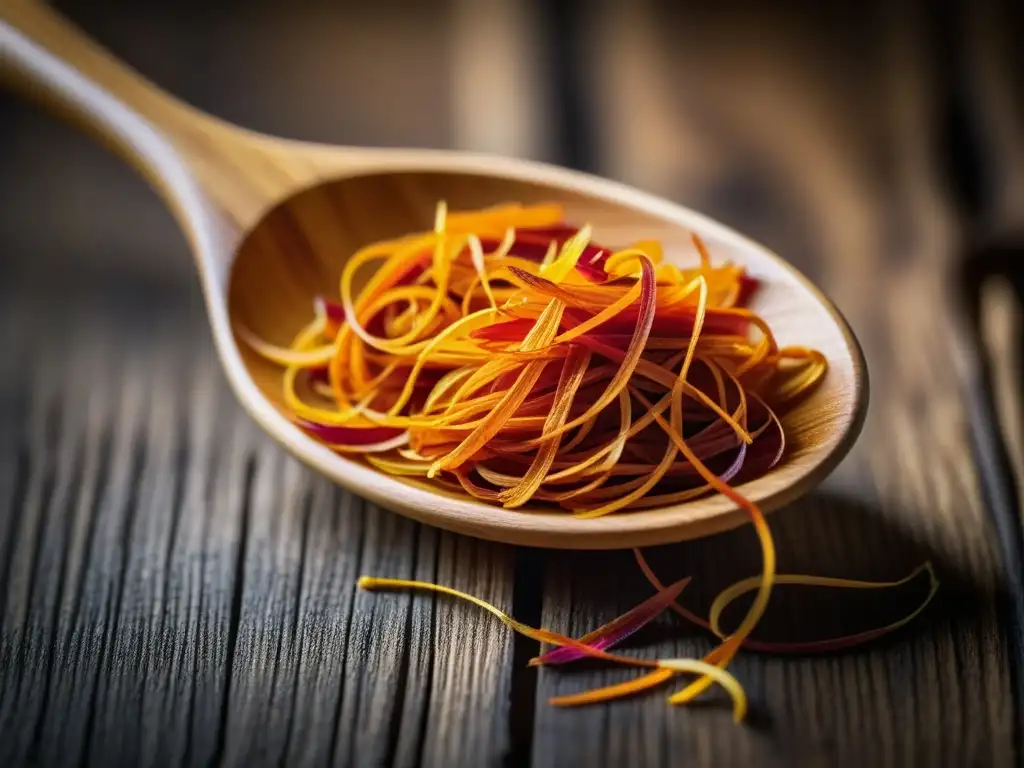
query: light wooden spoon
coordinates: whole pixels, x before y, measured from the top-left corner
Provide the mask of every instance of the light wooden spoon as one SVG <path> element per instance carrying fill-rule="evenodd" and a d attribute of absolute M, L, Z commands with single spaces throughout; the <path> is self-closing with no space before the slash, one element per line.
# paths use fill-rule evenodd
<path fill-rule="evenodd" d="M 235 320 L 275 343 L 286 343 L 310 317 L 315 294 L 335 295 L 342 263 L 359 245 L 430 227 L 435 203 L 444 198 L 452 209 L 479 208 L 503 202 L 557 201 L 565 205 L 568 221 L 593 224 L 596 240 L 614 245 L 655 237 L 664 243 L 666 258 L 689 265 L 697 259 L 688 238 L 693 231 L 705 238 L 715 259 L 743 263 L 765 283 L 753 306 L 775 329 L 780 343 L 815 347 L 827 355 L 831 368 L 822 387 L 784 419 L 789 449 L 783 465 L 739 489 L 768 512 L 798 498 L 824 478 L 845 455 L 861 428 L 868 401 L 867 373 L 858 343 L 839 311 L 804 277 L 774 253 L 700 214 L 611 181 L 531 162 L 440 151 L 330 147 L 278 139 L 239 129 L 195 110 L 156 89 L 44 7 L 25 0 L 0 0 L 0 78 L 87 128 L 140 170 L 172 209 L 191 242 L 220 359 L 239 400 L 261 426 L 300 460 L 342 485 L 384 507 L 432 525 L 502 542 L 560 548 L 621 548 L 693 538 L 735 527 L 747 517 L 721 495 L 664 508 L 582 520 L 551 509 L 506 510 L 426 485 L 393 478 L 334 453 L 293 426 L 280 408 L 281 371 L 257 357 L 232 333 Z"/>

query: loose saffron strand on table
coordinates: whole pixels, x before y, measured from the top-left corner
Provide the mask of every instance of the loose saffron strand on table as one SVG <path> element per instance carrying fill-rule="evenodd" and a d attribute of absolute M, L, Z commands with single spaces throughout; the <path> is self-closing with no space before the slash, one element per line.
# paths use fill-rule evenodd
<path fill-rule="evenodd" d="M 737 583 L 717 598 L 707 623 L 679 606 L 678 586 L 663 587 L 637 550 L 638 562 L 657 593 L 628 614 L 578 640 L 521 625 L 484 602 L 445 587 L 390 580 L 361 581 L 362 585 L 432 589 L 476 602 L 522 633 L 561 647 L 536 660 L 547 664 L 587 656 L 653 669 L 647 675 L 619 685 L 552 700 L 564 705 L 606 700 L 659 684 L 684 671 L 699 677 L 671 700 L 685 702 L 719 681 L 740 701 L 724 668 L 741 647 L 779 650 L 749 637 L 767 607 L 773 583 L 852 588 L 898 586 L 777 574 L 772 536 L 758 507 L 733 487 L 773 469 L 785 452 L 785 433 L 779 416 L 823 380 L 829 363 L 816 349 L 779 345 L 767 323 L 745 306 L 759 285 L 740 265 L 714 265 L 710 250 L 700 237 L 692 235 L 698 266 L 686 269 L 664 262 L 660 244 L 645 240 L 614 251 L 594 242 L 592 228 L 568 226 L 558 205 L 502 205 L 476 212 L 451 212 L 440 202 L 432 230 L 368 245 L 348 258 L 339 281 L 340 302 L 317 298 L 312 321 L 285 346 L 275 346 L 239 324 L 237 333 L 260 355 L 282 367 L 283 402 L 298 426 L 337 452 L 360 457 L 383 472 L 430 482 L 512 509 L 533 501 L 556 504 L 582 519 L 686 501 L 711 492 L 721 494 L 746 511 L 761 542 L 762 575 Z M 667 607 L 717 634 L 722 643 L 702 660 L 632 660 L 605 651 Z M 904 625 L 925 607 L 937 584 L 928 567 L 933 586 L 925 603 L 905 619 L 880 629 L 815 644 L 790 644 L 784 647 L 821 650 L 859 643 Z M 745 617 L 730 635 L 722 634 L 717 619 L 727 604 L 746 591 L 757 591 Z M 358 291 L 358 274 L 371 263 L 378 267 Z"/>
<path fill-rule="evenodd" d="M 929 578 L 929 589 L 919 605 L 904 617 L 887 625 L 839 637 L 813 641 L 781 642 L 766 642 L 748 638 L 743 642 L 742 647 L 761 652 L 788 654 L 808 654 L 837 651 L 856 646 L 890 633 L 904 626 L 922 613 L 937 593 L 939 583 L 931 563 L 926 561 L 901 579 L 887 582 L 881 581 L 876 582 L 795 574 L 776 574 L 775 585 L 796 585 L 851 589 L 888 589 L 903 586 L 915 580 L 923 573 L 927 573 Z M 715 622 L 725 607 L 759 580 L 755 577 L 735 583 L 719 594 L 715 599 L 711 616 L 707 621 L 673 601 L 668 607 L 688 621 L 708 631 L 720 638 L 724 636 Z M 664 588 L 640 549 L 633 549 L 636 560 L 648 580 L 660 595 Z"/>
<path fill-rule="evenodd" d="M 640 678 L 595 690 L 553 698 L 550 703 L 561 706 L 573 706 L 600 702 L 634 694 L 666 682 L 680 672 L 709 673 L 709 665 L 691 660 L 647 660 L 625 657 L 605 651 L 633 634 L 659 615 L 675 599 L 691 579 L 687 578 L 660 589 L 656 594 L 630 611 L 576 640 L 551 631 L 534 629 L 516 621 L 489 603 L 457 590 L 425 582 L 361 577 L 358 586 L 365 589 L 423 589 L 451 595 L 470 602 L 490 612 L 512 629 L 539 642 L 557 645 L 556 649 L 532 660 L 530 665 L 559 664 L 586 656 L 633 666 L 656 668 Z M 833 640 L 804 644 L 804 651 L 824 651 L 863 643 L 904 626 L 923 611 L 933 597 L 938 586 L 931 565 L 926 563 L 904 578 L 889 582 L 876 582 L 797 575 L 778 575 L 775 583 L 858 589 L 889 589 L 907 584 L 925 572 L 929 574 L 929 592 L 920 605 L 901 619 L 884 627 Z M 705 624 L 720 637 L 724 634 L 717 628 L 717 617 L 731 601 L 759 585 L 759 579 L 752 578 L 739 581 L 720 593 L 713 603 L 711 622 Z M 763 650 L 791 649 L 787 645 L 763 644 Z M 723 678 L 711 670 L 710 674 L 720 683 Z"/>
<path fill-rule="evenodd" d="M 905 585 L 916 579 L 924 572 L 929 576 L 929 589 L 922 601 L 911 611 L 898 620 L 884 626 L 848 635 L 816 641 L 773 643 L 745 639 L 741 647 L 761 652 L 795 654 L 807 654 L 833 652 L 858 646 L 893 632 L 909 623 L 924 611 L 936 594 L 939 584 L 931 564 L 926 562 L 901 579 L 889 582 L 875 582 L 786 574 L 776 574 L 775 585 L 783 584 L 853 589 L 890 589 Z M 659 669 L 623 684 L 614 685 L 583 692 L 552 702 L 561 705 L 580 705 L 600 702 L 638 693 L 665 683 L 673 676 Z M 760 587 L 760 576 L 736 582 L 718 595 L 713 603 L 714 615 L 719 615 L 730 602 L 745 592 Z M 704 620 L 673 602 L 668 605 L 685 618 L 721 638 L 723 634 L 715 623 Z M 683 703 L 693 697 L 682 698 L 682 693 L 668 699 L 673 703 Z M 635 550 L 645 572 L 651 572 L 639 550 Z M 656 596 L 665 594 L 654 576 L 651 581 L 659 591 Z M 600 636 L 603 626 L 590 634 Z"/>
<path fill-rule="evenodd" d="M 489 612 L 514 631 L 536 641 L 574 650 L 588 657 L 631 666 L 654 668 L 665 675 L 666 679 L 680 672 L 699 674 L 718 682 L 733 698 L 733 714 L 735 722 L 741 722 L 746 714 L 747 706 L 746 697 L 742 687 L 734 676 L 721 669 L 701 661 L 689 659 L 644 660 L 608 653 L 596 647 L 552 631 L 534 628 L 517 621 L 488 602 L 458 590 L 431 583 L 411 580 L 378 578 L 362 576 L 356 584 L 363 589 L 414 589 L 431 591 L 455 597 L 473 604 Z"/>

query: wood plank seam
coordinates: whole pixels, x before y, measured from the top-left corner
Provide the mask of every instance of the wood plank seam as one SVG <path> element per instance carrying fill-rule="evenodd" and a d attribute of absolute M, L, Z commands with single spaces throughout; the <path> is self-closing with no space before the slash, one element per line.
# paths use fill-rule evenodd
<path fill-rule="evenodd" d="M 986 354 L 981 328 L 981 296 L 989 270 L 1001 268 L 999 249 L 969 256 L 961 264 L 960 294 L 956 306 L 965 327 L 961 331 L 960 375 L 963 382 L 965 402 L 969 413 L 969 435 L 978 470 L 978 485 L 996 532 L 1006 589 L 1000 599 L 1000 611 L 1007 644 L 1009 672 L 1014 709 L 1014 748 L 1019 759 L 1024 759 L 1024 627 L 1024 531 L 1018 506 L 1019 494 L 1012 462 L 999 421 L 991 363 Z"/>
<path fill-rule="evenodd" d="M 349 509 L 338 509 L 338 514 L 357 514 L 362 524 L 359 529 L 360 546 L 355 548 L 355 568 L 357 573 L 361 573 L 362 569 L 364 548 L 362 543 L 365 532 L 365 524 L 367 501 L 346 493 L 344 497 Z M 332 737 L 328 758 L 329 764 L 336 765 L 338 741 L 342 732 L 343 705 L 345 700 L 346 686 L 346 679 L 343 675 L 339 684 L 339 690 L 333 718 Z M 352 622 L 355 612 L 356 590 L 352 590 L 347 601 L 347 618 L 343 634 L 342 657 L 341 661 L 342 665 L 347 667 L 349 653 L 352 646 Z M 358 505 L 358 510 L 351 509 L 351 505 Z M 351 752 L 347 757 L 351 761 Z"/>
<path fill-rule="evenodd" d="M 53 514 L 54 501 L 62 457 L 47 448 L 59 434 L 65 413 L 55 398 L 43 396 L 40 431 L 32 436 L 39 438 L 34 448 L 42 454 L 38 457 L 41 467 L 38 473 L 32 472 L 29 477 L 39 479 L 30 485 L 25 504 L 30 511 L 25 515 L 33 525 L 28 530 L 29 552 L 19 579 L 26 581 L 20 590 L 23 595 L 16 622 L 10 629 L 17 642 L 14 659 L 8 659 L 12 669 L 16 670 L 12 691 L 4 691 L 20 700 L 27 686 L 32 686 L 38 660 L 37 639 L 47 631 L 47 621 L 36 616 L 33 607 L 39 604 L 45 612 L 45 602 L 39 599 L 38 591 L 44 588 L 41 570 L 42 553 Z M 31 723 L 12 740 L 16 752 L 32 747 L 31 735 L 35 730 L 35 723 Z M 6 716 L 17 706 L 4 702 L 0 716 Z M 31 707 L 27 709 L 30 717 L 40 717 Z"/>
<path fill-rule="evenodd" d="M 61 517 L 63 521 L 63 548 L 57 570 L 57 587 L 47 624 L 50 628 L 44 673 L 42 678 L 43 692 L 35 725 L 32 731 L 31 743 L 35 749 L 41 740 L 45 718 L 50 699 L 52 675 L 60 638 L 59 613 L 67 583 L 66 575 L 72 536 L 73 516 L 66 513 L 65 505 L 54 504 L 50 514 Z M 71 439 L 72 468 L 68 488 L 75 489 L 79 487 L 84 472 L 85 456 L 78 439 Z"/>
<path fill-rule="evenodd" d="M 128 472 L 128 491 L 120 514 L 123 519 L 118 545 L 118 573 L 111 609 L 105 618 L 101 636 L 101 644 L 95 669 L 97 677 L 111 665 L 112 646 L 117 636 L 123 608 L 122 600 L 124 592 L 128 558 L 128 548 L 137 518 L 139 486 L 141 482 L 147 448 L 145 440 L 136 428 L 132 435 L 129 459 L 130 465 Z M 97 681 L 91 692 L 89 709 L 85 729 L 85 738 L 81 752 L 86 758 L 90 757 L 96 730 L 96 720 L 99 702 L 103 689 Z"/>
<path fill-rule="evenodd" d="M 296 675 L 292 687 L 292 709 L 286 724 L 286 729 L 281 752 L 286 755 L 290 752 L 296 715 L 295 709 L 300 693 L 299 687 L 300 677 Z M 313 504 L 313 493 L 311 489 L 306 489 L 302 502 L 302 521 L 300 539 L 301 552 L 305 553 L 308 541 L 309 527 Z M 300 626 L 301 608 L 301 594 L 296 596 L 292 610 L 291 623 L 291 636 L 298 639 Z M 304 579 L 306 571 L 306 557 L 300 558 L 296 579 L 300 592 L 304 584 Z M 301 669 L 303 658 L 303 644 L 299 643 L 297 651 L 296 667 Z"/>
<path fill-rule="evenodd" d="M 419 761 L 423 761 L 427 742 L 431 710 L 431 697 L 427 696 L 425 702 L 425 706 L 419 721 L 414 749 Z M 430 620 L 425 632 L 425 636 L 433 640 L 438 630 L 437 622 L 438 602 L 436 595 L 430 595 Z M 424 682 L 424 690 L 429 691 L 433 689 L 436 667 L 436 653 L 427 653 L 427 667 Z M 433 548 L 434 557 L 431 580 L 436 582 L 438 578 L 438 570 L 442 557 L 440 536 L 435 536 Z"/>
<path fill-rule="evenodd" d="M 539 652 L 539 644 L 517 633 L 513 640 L 513 653 L 510 686 L 511 696 L 508 721 L 510 746 L 504 763 L 509 768 L 530 763 L 534 739 L 534 723 L 537 707 L 546 705 L 537 701 L 537 686 L 538 670 L 528 666 L 529 660 Z M 543 602 L 543 574 L 545 561 L 550 554 L 529 548 L 518 547 L 515 554 L 512 616 L 529 626 L 540 627 L 541 623 Z"/>
<path fill-rule="evenodd" d="M 226 745 L 232 688 L 236 646 L 238 637 L 244 585 L 244 571 L 248 542 L 248 533 L 252 507 L 252 497 L 256 472 L 256 457 L 249 453 L 245 462 L 238 549 L 235 561 L 230 615 L 227 638 L 226 673 L 217 742 L 212 762 L 217 765 L 222 762 Z"/>
<path fill-rule="evenodd" d="M 23 439 L 19 437 L 15 463 L 13 487 L 8 506 L 9 514 L 2 564 L 2 573 L 0 573 L 0 618 L 6 614 L 9 581 L 13 567 L 15 545 L 18 540 L 21 526 L 26 517 L 22 512 L 29 491 L 30 463 L 27 445 L 24 444 Z"/>
<path fill-rule="evenodd" d="M 396 753 L 398 749 L 407 691 L 407 685 L 401 685 L 398 689 L 385 731 L 388 735 L 384 761 L 385 765 L 394 765 Z M 402 647 L 398 662 L 398 678 L 403 681 L 409 679 L 409 673 L 412 649 L 412 642 L 405 642 Z M 414 528 L 411 545 L 412 554 L 411 571 L 416 574 L 420 550 L 419 543 L 422 527 L 417 524 Z M 413 634 L 414 601 L 409 599 L 404 621 L 404 636 L 411 638 Z M 432 596 L 432 603 L 437 597 Z"/>

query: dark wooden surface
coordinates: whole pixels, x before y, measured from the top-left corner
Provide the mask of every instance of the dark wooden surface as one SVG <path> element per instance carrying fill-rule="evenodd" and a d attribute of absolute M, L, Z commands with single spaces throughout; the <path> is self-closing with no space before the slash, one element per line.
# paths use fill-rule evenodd
<path fill-rule="evenodd" d="M 1012 766 L 1020 760 L 1012 641 L 999 546 L 971 439 L 971 408 L 957 364 L 958 318 L 948 309 L 960 258 L 976 235 L 1018 227 L 1024 176 L 1017 71 L 998 16 L 971 11 L 955 55 L 971 106 L 972 135 L 983 149 L 978 195 L 965 194 L 950 165 L 944 113 L 950 75 L 937 61 L 929 15 L 865 9 L 823 15 L 675 12 L 666 3 L 609 4 L 586 18 L 585 38 L 572 46 L 590 64 L 580 97 L 547 116 L 597 128 L 568 155 L 566 133 L 529 126 L 509 134 L 453 103 L 480 84 L 450 85 L 452 53 L 467 32 L 463 7 L 389 2 L 337 10 L 180 13 L 125 4 L 115 15 L 68 2 L 69 12 L 146 73 L 204 107 L 256 128 L 331 141 L 475 146 L 564 158 L 665 194 L 752 234 L 805 269 L 841 306 L 865 344 L 873 403 L 863 439 L 835 476 L 809 498 L 772 517 L 782 570 L 864 578 L 896 578 L 930 558 L 943 585 L 933 606 L 910 627 L 865 649 L 819 658 L 742 654 L 732 667 L 753 700 L 751 722 L 736 728 L 718 691 L 688 709 L 667 706 L 668 687 L 629 701 L 576 710 L 550 709 L 547 697 L 622 679 L 624 671 L 587 664 L 559 671 L 525 668 L 535 649 L 474 608 L 423 595 L 361 593 L 353 585 L 358 574 L 423 578 L 465 589 L 550 629 L 583 633 L 650 594 L 628 554 L 520 551 L 438 532 L 383 512 L 309 473 L 262 436 L 231 398 L 215 361 L 183 239 L 143 183 L 50 119 L 3 100 L 0 128 L 0 561 L 0 765 L 686 765 Z M 924 583 L 865 597 L 781 587 L 759 634 L 773 639 L 810 639 L 890 621 L 922 599 Z M 748 529 L 653 552 L 650 559 L 665 579 L 694 575 L 683 601 L 702 612 L 718 588 L 757 571 L 757 545 Z M 984 349 L 995 361 L 1001 429 L 1020 472 L 1020 307 L 1006 290 L 985 310 Z M 694 656 L 711 647 L 705 635 L 668 616 L 632 644 L 646 654 Z M 510 83 L 501 115 L 533 88 L 555 103 L 558 82 Z M 354 75 L 379 46 L 388 52 L 372 77 Z M 290 86 L 317 72 L 331 73 L 300 88 Z"/>

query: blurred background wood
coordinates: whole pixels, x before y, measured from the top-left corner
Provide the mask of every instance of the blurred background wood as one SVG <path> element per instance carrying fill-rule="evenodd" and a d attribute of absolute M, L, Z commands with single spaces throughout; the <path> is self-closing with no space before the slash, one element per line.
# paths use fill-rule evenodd
<path fill-rule="evenodd" d="M 660 694 L 582 710 L 551 710 L 546 697 L 622 678 L 616 669 L 528 670 L 533 648 L 473 609 L 430 597 L 358 594 L 352 583 L 359 573 L 427 578 L 468 590 L 553 629 L 585 632 L 649 593 L 627 554 L 545 554 L 451 537 L 381 512 L 313 477 L 261 437 L 232 401 L 213 360 L 185 242 L 155 196 L 116 161 L 57 123 L 0 94 L 0 700 L 0 764 L 597 765 L 1016 765 L 1021 757 L 1005 617 L 998 610 L 1005 581 L 967 433 L 969 425 L 947 309 L 960 244 L 984 232 L 1024 229 L 1020 51 L 1012 43 L 1020 11 L 967 5 L 795 4 L 561 3 L 470 2 L 220 3 L 190 11 L 178 4 L 66 1 L 57 5 L 147 76 L 206 110 L 253 128 L 303 139 L 370 145 L 455 146 L 574 163 L 671 197 L 748 233 L 799 265 L 837 301 L 865 344 L 873 386 L 868 428 L 857 450 L 819 494 L 773 517 L 782 569 L 869 578 L 898 577 L 929 557 L 944 584 L 934 607 L 905 631 L 863 650 L 819 659 L 742 655 L 734 668 L 753 698 L 753 723 L 736 729 L 716 693 L 705 706 L 671 709 Z M 779 590 L 762 633 L 775 639 L 816 637 L 890 620 L 922 597 L 913 587 L 880 598 Z M 716 588 L 757 570 L 754 538 L 746 530 L 652 553 L 663 576 L 694 574 L 685 601 L 703 610 Z M 997 367 L 1004 434 L 1020 472 L 1020 305 L 1005 291 L 990 302 L 985 339 Z M 964 205 L 948 168 L 942 114 L 954 89 L 977 147 L 975 204 Z M 691 655 L 709 648 L 707 637 L 668 618 L 634 644 L 642 653 Z M 959 32 L 948 69 L 934 53 L 940 15 Z M 59 287 L 43 291 L 43 273 L 61 273 Z"/>

